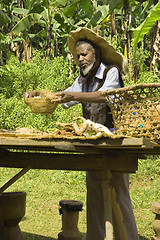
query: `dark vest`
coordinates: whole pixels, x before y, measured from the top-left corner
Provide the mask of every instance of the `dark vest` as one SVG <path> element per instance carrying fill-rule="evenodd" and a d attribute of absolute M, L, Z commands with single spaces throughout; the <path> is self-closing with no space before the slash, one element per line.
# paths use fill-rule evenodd
<path fill-rule="evenodd" d="M 99 123 L 109 128 L 113 128 L 114 126 L 113 124 L 113 120 L 110 108 L 106 103 L 89 103 L 83 102 L 85 103 L 82 103 L 83 112 L 83 116 L 84 118 L 92 120 L 94 122 Z M 105 81 L 107 73 L 113 66 L 114 68 L 113 64 L 112 66 L 106 67 L 103 74 L 103 78 L 102 81 L 99 82 L 98 87 L 94 90 L 97 91 L 98 91 L 103 85 Z M 121 85 L 122 88 L 124 86 L 122 78 L 120 72 L 119 73 L 119 77 Z"/>

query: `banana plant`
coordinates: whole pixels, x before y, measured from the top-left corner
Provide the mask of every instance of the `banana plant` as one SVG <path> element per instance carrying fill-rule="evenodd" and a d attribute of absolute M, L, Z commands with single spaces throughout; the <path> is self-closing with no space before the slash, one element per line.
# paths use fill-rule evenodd
<path fill-rule="evenodd" d="M 28 32 L 28 36 L 31 36 L 28 30 L 36 23 L 44 29 L 43 34 L 46 33 L 47 43 L 47 51 L 49 56 L 51 52 L 51 39 L 53 43 L 59 38 L 59 44 L 63 45 L 63 49 L 66 45 L 69 32 L 79 26 L 89 26 L 90 23 L 94 27 L 98 23 L 102 21 L 108 15 L 107 6 L 99 6 L 97 9 L 98 14 L 101 18 L 97 18 L 97 15 L 94 15 L 93 10 L 93 5 L 92 1 L 88 0 L 73 0 L 69 1 L 55 0 L 57 1 L 42 0 L 38 2 L 35 0 L 31 0 L 32 4 L 28 4 L 26 8 L 17 8 L 13 9 L 14 14 L 23 15 L 23 18 L 18 21 L 16 25 L 12 28 L 12 32 L 17 35 L 24 33 L 26 34 Z M 32 33 L 32 37 L 36 37 L 34 36 Z M 52 31 L 52 36 L 50 35 Z"/>
<path fill-rule="evenodd" d="M 51 6 L 52 6 L 50 1 L 48 0 L 39 1 L 33 0 L 32 1 L 26 0 L 25 3 L 26 8 L 17 8 L 13 9 L 13 12 L 17 14 L 23 15 L 23 18 L 13 27 L 11 31 L 16 35 L 23 35 L 23 38 L 27 36 L 27 41 L 32 41 L 32 39 L 35 39 L 38 35 L 40 36 L 43 31 L 42 29 L 45 29 L 46 36 L 47 42 L 46 46 L 47 52 L 47 56 L 51 56 L 51 22 Z M 37 22 L 40 27 L 40 32 L 36 34 L 32 33 L 29 31 L 31 27 L 33 27 Z"/>
<path fill-rule="evenodd" d="M 145 34 L 147 34 L 154 25 L 157 20 L 160 20 L 160 2 L 158 2 L 150 11 L 150 12 L 146 18 L 138 27 L 134 29 L 133 34 L 132 44 L 133 48 L 134 58 L 135 61 L 137 49 L 137 44 L 141 41 L 142 41 L 143 38 Z"/>

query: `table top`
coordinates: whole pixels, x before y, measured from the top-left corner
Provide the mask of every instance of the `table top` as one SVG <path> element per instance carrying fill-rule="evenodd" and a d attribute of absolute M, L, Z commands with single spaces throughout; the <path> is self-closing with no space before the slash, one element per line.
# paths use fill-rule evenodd
<path fill-rule="evenodd" d="M 70 139 L 64 138 L 42 139 L 38 139 L 20 138 L 14 137 L 8 138 L 0 137 L 0 149 L 6 149 L 29 150 L 36 151 L 59 152 L 70 152 L 96 154 L 104 154 L 109 152 L 107 151 L 117 151 L 126 152 L 124 151 L 135 153 L 153 155 L 160 155 L 160 145 L 156 145 L 152 143 L 149 139 L 146 139 L 142 137 L 138 138 L 119 138 L 113 139 L 108 137 L 104 137 L 96 139 Z"/>
<path fill-rule="evenodd" d="M 155 146 L 151 143 L 149 139 L 139 138 L 124 138 L 112 139 L 107 137 L 96 139 L 64 139 L 60 138 L 46 139 L 36 139 L 16 138 L 0 138 L 0 167 L 18 167 L 23 168 L 27 166 L 31 166 L 31 168 L 42 169 L 81 170 L 99 170 L 106 169 L 130 172 L 137 170 L 138 162 L 138 158 L 145 158 L 145 154 L 156 155 L 160 155 L 160 148 Z"/>
<path fill-rule="evenodd" d="M 99 153 L 103 148 L 103 152 L 106 149 L 113 149 L 132 150 L 136 150 L 134 151 L 141 150 L 144 152 L 149 150 L 151 151 L 155 151 L 160 150 L 160 148 L 156 148 L 153 143 L 151 143 L 149 139 L 146 139 L 142 137 L 140 138 L 120 138 L 114 139 L 107 137 L 96 139 L 65 139 L 61 138 L 45 139 L 36 139 L 18 138 L 12 137 L 14 138 L 0 138 L 0 148 L 7 149 L 18 149 L 25 150 L 46 151 L 57 151 L 62 152 L 60 151 L 77 152 L 92 153 L 93 150 L 93 153 L 97 151 Z"/>

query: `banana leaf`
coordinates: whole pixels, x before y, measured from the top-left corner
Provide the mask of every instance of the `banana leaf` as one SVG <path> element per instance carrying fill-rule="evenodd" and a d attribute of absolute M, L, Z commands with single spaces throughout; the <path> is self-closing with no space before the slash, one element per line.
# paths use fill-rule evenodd
<path fill-rule="evenodd" d="M 154 25 L 157 20 L 160 20 L 160 2 L 158 2 L 151 10 L 147 17 L 146 18 L 142 23 L 142 24 L 135 29 L 134 29 L 133 33 L 132 46 L 133 46 L 134 58 L 134 60 L 136 56 L 137 44 L 143 39 L 144 35 L 148 33 L 149 31 Z"/>

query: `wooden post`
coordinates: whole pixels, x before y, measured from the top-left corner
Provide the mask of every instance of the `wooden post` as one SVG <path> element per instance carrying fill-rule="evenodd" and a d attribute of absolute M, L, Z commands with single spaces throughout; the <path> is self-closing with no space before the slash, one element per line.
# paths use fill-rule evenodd
<path fill-rule="evenodd" d="M 127 238 L 126 227 L 125 227 L 123 218 L 121 210 L 117 196 L 115 189 L 112 183 L 112 175 L 110 171 L 107 172 L 108 177 L 110 180 L 111 201 L 112 207 L 116 220 L 117 225 L 119 230 L 120 238 L 122 240 L 127 240 Z"/>
<path fill-rule="evenodd" d="M 123 240 L 127 240 L 126 228 L 125 227 L 122 214 L 118 200 L 116 194 L 114 187 L 112 183 L 112 176 L 111 171 L 107 170 L 109 171 L 101 171 L 101 177 L 102 185 L 104 200 L 105 221 L 106 229 L 106 240 L 113 240 L 114 238 L 113 234 L 114 230 L 113 231 L 112 214 L 112 210 L 114 211 L 118 228 L 119 229 L 120 239 Z"/>
<path fill-rule="evenodd" d="M 160 240 L 160 202 L 154 202 L 152 205 L 152 212 L 156 214 L 155 216 L 155 220 L 153 222 L 153 228 L 155 232 L 156 235 L 152 237 L 152 240 Z"/>
<path fill-rule="evenodd" d="M 61 200 L 59 203 L 61 207 L 60 210 L 60 214 L 62 214 L 62 230 L 58 235 L 58 240 L 81 240 L 81 234 L 78 228 L 79 211 L 82 211 L 82 206 L 83 206 L 82 202 L 73 200 Z"/>
<path fill-rule="evenodd" d="M 106 240 L 113 240 L 113 232 L 112 215 L 112 208 L 111 203 L 110 186 L 111 188 L 110 183 L 110 181 L 108 177 L 108 171 L 101 171 L 101 178 L 102 188 L 104 200 L 104 205 L 105 219 L 106 235 Z"/>

